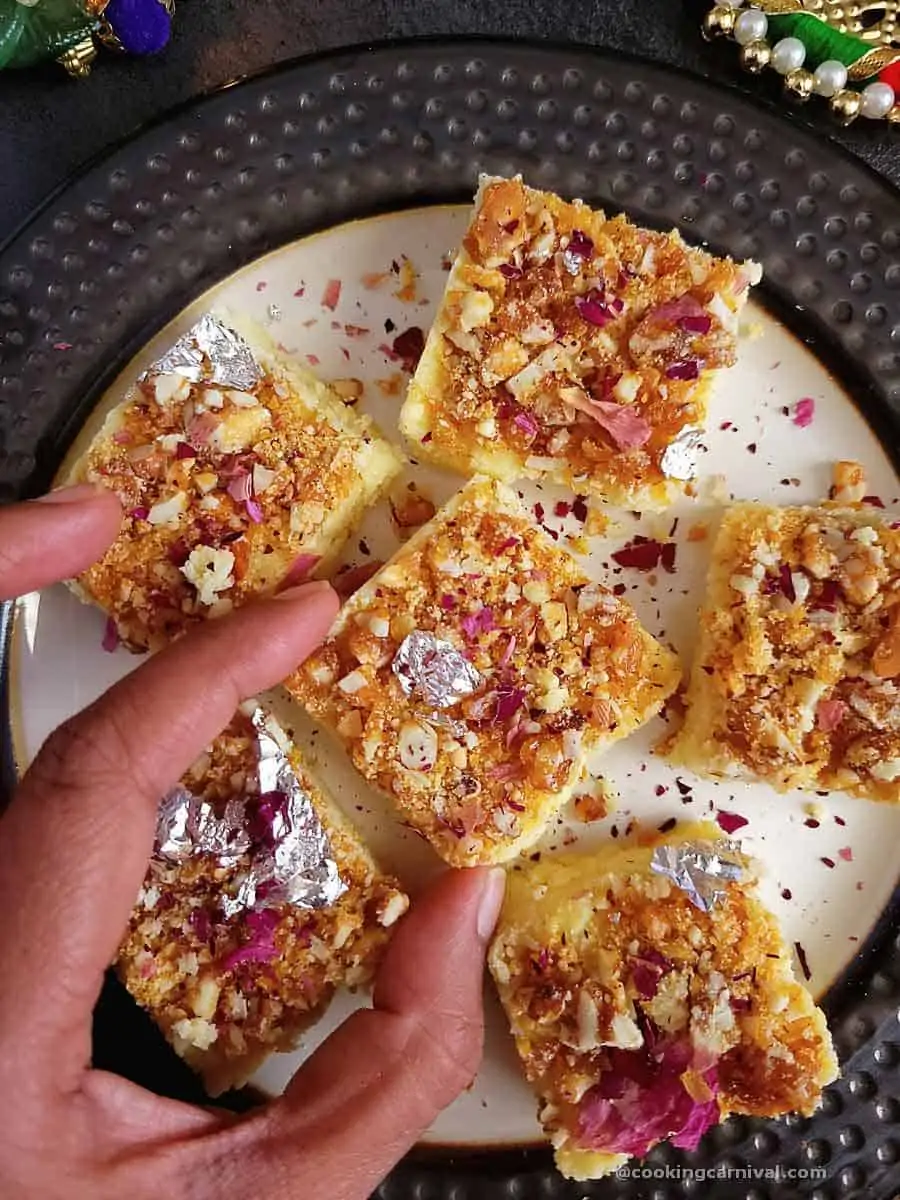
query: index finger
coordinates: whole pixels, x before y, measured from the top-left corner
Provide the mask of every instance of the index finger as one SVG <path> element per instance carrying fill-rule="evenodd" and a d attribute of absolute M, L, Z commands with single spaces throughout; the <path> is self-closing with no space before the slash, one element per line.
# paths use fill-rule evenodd
<path fill-rule="evenodd" d="M 17 1055 L 25 1021 L 41 1022 L 41 1030 L 27 1049 L 32 1076 L 40 1061 L 59 1083 L 62 1061 L 71 1064 L 73 1087 L 88 1053 L 89 1017 L 105 971 L 117 949 L 147 867 L 159 800 L 227 723 L 242 700 L 281 681 L 324 636 L 337 610 L 337 597 L 326 583 L 305 586 L 207 624 L 157 655 L 52 734 L 29 769 L 0 827 L 0 910 L 5 914 L 0 940 L 4 984 L 0 992 L 0 1035 L 16 1030 L 16 1046 L 3 1045 L 5 1066 Z M 30 1011 L 22 1002 L 26 996 L 39 995 L 41 1004 Z M 71 1060 L 72 1039 L 80 1039 L 80 1061 Z"/>
<path fill-rule="evenodd" d="M 122 516 L 121 506 L 114 492 L 91 485 L 79 485 L 54 491 L 35 501 L 12 505 L 0 509 L 0 600 L 11 598 L 76 575 L 101 557 L 119 532 Z"/>

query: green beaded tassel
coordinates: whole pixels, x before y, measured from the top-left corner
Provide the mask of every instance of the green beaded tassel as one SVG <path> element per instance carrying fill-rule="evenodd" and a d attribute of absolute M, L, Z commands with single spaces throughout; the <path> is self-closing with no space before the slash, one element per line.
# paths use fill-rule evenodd
<path fill-rule="evenodd" d="M 798 38 L 806 48 L 805 66 L 810 70 L 826 61 L 836 60 L 848 68 L 865 55 L 872 47 L 859 39 L 836 30 L 818 18 L 806 13 L 795 13 L 769 16 L 770 39 L 773 43 L 784 37 L 791 36 Z"/>

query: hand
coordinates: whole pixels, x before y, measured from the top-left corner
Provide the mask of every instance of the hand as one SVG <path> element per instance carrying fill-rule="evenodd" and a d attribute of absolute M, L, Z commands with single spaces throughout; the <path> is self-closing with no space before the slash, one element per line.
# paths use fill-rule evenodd
<path fill-rule="evenodd" d="M 471 1080 L 480 1061 L 483 1033 L 481 994 L 484 953 L 502 897 L 503 872 L 478 870 L 447 872 L 400 924 L 375 982 L 373 1009 L 359 1011 L 327 1040 L 294 1077 L 284 1096 L 243 1118 L 160 1098 L 115 1075 L 91 1068 L 91 1014 L 106 970 L 120 942 L 152 848 L 158 800 L 230 719 L 239 702 L 282 680 L 323 637 L 335 614 L 338 599 L 326 584 L 309 584 L 205 625 L 151 659 L 50 736 L 23 780 L 0 825 L 0 1194 L 19 1200 L 118 1200 L 245 1197 L 363 1200 L 438 1114 Z M 0 599 L 76 573 L 102 554 L 120 527 L 118 503 L 111 494 L 81 486 L 0 511 Z"/>

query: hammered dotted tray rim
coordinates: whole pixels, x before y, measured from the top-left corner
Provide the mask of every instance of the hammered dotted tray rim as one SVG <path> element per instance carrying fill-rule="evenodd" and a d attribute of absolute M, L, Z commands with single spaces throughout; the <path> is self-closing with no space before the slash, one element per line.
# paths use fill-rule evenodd
<path fill-rule="evenodd" d="M 868 167 L 775 111 L 682 71 L 585 47 L 461 38 L 364 45 L 297 60 L 182 106 L 97 160 L 58 190 L 0 250 L 0 501 L 37 493 L 45 487 L 88 410 L 134 352 L 191 298 L 260 254 L 326 226 L 392 209 L 468 198 L 480 171 L 523 174 L 533 184 L 625 209 L 647 224 L 680 227 L 689 238 L 765 264 L 764 300 L 848 383 L 894 461 L 900 465 L 900 194 Z M 844 1071 L 815 1118 L 777 1122 L 728 1120 L 690 1156 L 660 1146 L 645 1162 L 657 1176 L 571 1185 L 555 1173 L 544 1150 L 412 1155 L 379 1189 L 380 1200 L 647 1198 L 669 1200 L 698 1195 L 754 1200 L 801 1195 L 892 1200 L 900 1188 L 900 1029 L 900 945 L 892 902 L 855 967 L 826 1001 Z M 113 986 L 102 1000 L 97 1052 L 101 1062 L 163 1089 L 188 1094 L 189 1080 L 174 1068 L 149 1070 L 149 1059 L 163 1053 L 146 1028 L 134 1036 L 143 1049 L 127 1060 L 112 1026 L 135 1018 Z M 678 1167 L 757 1169 L 783 1167 L 782 1178 L 678 1179 Z M 824 1181 L 788 1174 L 825 1167 Z M 9 624 L 9 607 L 0 612 L 0 635 Z M 11 781 L 7 736 L 5 783 Z"/>

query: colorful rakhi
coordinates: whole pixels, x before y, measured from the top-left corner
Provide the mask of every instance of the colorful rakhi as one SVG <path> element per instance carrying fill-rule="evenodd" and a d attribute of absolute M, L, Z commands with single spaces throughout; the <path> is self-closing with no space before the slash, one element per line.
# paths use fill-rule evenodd
<path fill-rule="evenodd" d="M 56 59 L 74 76 L 83 77 L 89 73 L 101 45 L 128 54 L 147 55 L 159 52 L 170 40 L 174 0 L 0 0 L 0 69 L 32 66 L 42 61 Z"/>
<path fill-rule="evenodd" d="M 785 93 L 790 98 L 803 103 L 815 95 L 828 99 L 832 113 L 845 126 L 858 118 L 883 119 L 900 127 L 900 0 L 886 0 L 839 3 L 832 0 L 742 0 L 721 0 L 704 17 L 703 32 L 707 39 L 728 35 L 740 46 L 740 62 L 747 71 L 757 74 L 770 67 L 783 76 Z"/>

